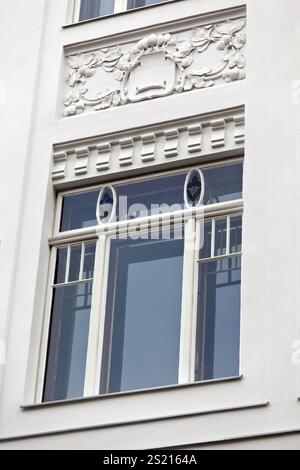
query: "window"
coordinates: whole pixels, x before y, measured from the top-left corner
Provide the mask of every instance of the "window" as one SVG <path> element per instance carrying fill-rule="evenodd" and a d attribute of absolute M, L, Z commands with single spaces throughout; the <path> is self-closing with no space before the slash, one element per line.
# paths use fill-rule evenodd
<path fill-rule="evenodd" d="M 78 0 L 79 17 L 79 21 L 82 21 L 99 17 L 102 17 L 126 11 L 143 7 L 167 2 L 173 0 L 82 0 Z"/>
<path fill-rule="evenodd" d="M 43 387 L 38 393 L 39 400 L 52 401 L 96 395 L 127 392 L 238 376 L 240 351 L 240 299 L 242 244 L 242 199 L 243 163 L 240 158 L 229 161 L 120 181 L 113 181 L 101 186 L 60 194 L 58 198 L 56 232 L 51 242 L 53 280 L 45 324 L 48 345 L 42 345 L 41 372 Z"/>

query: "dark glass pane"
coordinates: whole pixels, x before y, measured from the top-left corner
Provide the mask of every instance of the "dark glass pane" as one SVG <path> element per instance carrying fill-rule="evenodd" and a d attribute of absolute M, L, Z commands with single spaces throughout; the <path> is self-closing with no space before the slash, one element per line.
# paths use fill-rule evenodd
<path fill-rule="evenodd" d="M 200 248 L 200 259 L 204 259 L 212 257 L 211 256 L 211 244 L 212 226 L 212 222 L 210 219 L 209 221 L 202 224 L 202 234 L 201 238 L 202 242 L 202 246 Z"/>
<path fill-rule="evenodd" d="M 85 375 L 87 349 L 89 329 L 90 314 L 92 293 L 92 282 L 68 286 L 54 288 L 49 344 L 44 394 L 43 400 L 47 402 L 72 398 L 78 398 L 83 396 Z"/>
<path fill-rule="evenodd" d="M 137 180 L 115 186 L 117 197 L 117 209 L 116 220 L 122 220 L 131 219 L 168 212 L 172 212 L 184 209 L 184 189 L 187 172 L 179 173 L 146 179 Z M 233 164 L 208 169 L 203 171 L 205 182 L 205 192 L 204 203 L 209 204 L 242 198 L 242 164 Z M 73 230 L 97 225 L 96 214 L 96 207 L 101 188 L 96 190 L 64 196 L 61 224 L 61 231 Z"/>
<path fill-rule="evenodd" d="M 94 243 L 90 244 L 85 244 L 85 252 L 83 270 L 83 279 L 92 279 L 94 276 L 94 269 L 95 255 L 96 245 L 97 244 Z"/>
<path fill-rule="evenodd" d="M 145 216 L 168 212 L 173 212 L 184 208 L 184 188 L 186 173 L 158 177 L 119 185 L 116 188 L 118 199 L 118 220 L 132 219 Z"/>
<path fill-rule="evenodd" d="M 198 309 L 196 360 L 195 377 L 197 381 L 239 376 L 240 336 L 240 294 L 241 278 L 240 257 L 234 257 L 221 260 L 200 263 L 199 276 Z"/>
<path fill-rule="evenodd" d="M 217 219 L 215 222 L 215 256 L 222 256 L 226 255 L 226 251 L 227 229 L 227 219 Z"/>
<path fill-rule="evenodd" d="M 233 253 L 240 253 L 242 250 L 242 218 L 240 215 L 239 217 L 235 217 L 231 218 L 230 242 L 230 252 Z"/>
<path fill-rule="evenodd" d="M 204 203 L 205 205 L 233 200 L 242 198 L 243 178 L 243 163 L 238 164 L 224 165 L 208 169 L 203 171 L 205 182 L 205 190 Z"/>
<path fill-rule="evenodd" d="M 81 0 L 81 3 L 79 19 L 81 21 L 90 19 L 103 16 L 106 16 L 114 13 L 115 0 Z"/>
<path fill-rule="evenodd" d="M 142 7 L 152 5 L 162 3 L 164 3 L 169 0 L 129 0 L 128 5 L 128 10 Z"/>
<path fill-rule="evenodd" d="M 108 393 L 149 388 L 174 384 L 178 382 L 179 353 L 182 291 L 183 259 L 184 243 L 183 239 L 153 240 L 129 240 L 113 240 L 111 246 L 109 280 L 108 284 L 105 335 L 101 383 L 101 393 Z"/>
<path fill-rule="evenodd" d="M 80 270 L 81 258 L 82 246 L 81 244 L 79 245 L 71 246 L 70 260 L 70 264 L 68 282 L 78 281 L 80 276 Z"/>
<path fill-rule="evenodd" d="M 63 198 L 63 205 L 61 223 L 61 227 L 60 229 L 62 232 L 77 229 L 84 228 L 97 225 L 96 214 L 96 210 L 97 202 L 99 194 L 99 190 L 84 192 L 71 195 L 68 195 Z"/>
<path fill-rule="evenodd" d="M 57 284 L 65 283 L 66 269 L 66 265 L 68 248 L 67 247 L 65 248 L 60 248 L 57 250 L 57 254 L 56 269 L 54 283 Z"/>

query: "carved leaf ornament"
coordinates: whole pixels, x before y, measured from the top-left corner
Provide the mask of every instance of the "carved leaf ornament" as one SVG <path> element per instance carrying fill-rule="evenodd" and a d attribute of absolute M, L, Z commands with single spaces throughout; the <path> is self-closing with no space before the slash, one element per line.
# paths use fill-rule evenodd
<path fill-rule="evenodd" d="M 64 99 L 65 117 L 81 113 L 89 107 L 97 111 L 151 98 L 198 89 L 210 87 L 220 80 L 227 83 L 244 79 L 245 75 L 246 58 L 242 51 L 246 42 L 245 28 L 246 22 L 244 18 L 238 20 L 229 20 L 220 24 L 195 28 L 190 38 L 178 40 L 176 36 L 169 34 L 153 34 L 142 39 L 128 52 L 123 52 L 120 46 L 105 48 L 95 52 L 70 56 L 67 63 L 68 69 L 66 81 L 71 90 Z M 163 54 L 164 60 L 175 65 L 175 74 L 173 82 L 168 88 L 165 81 L 162 85 L 154 85 L 143 89 L 143 93 L 139 93 L 138 87 L 135 96 L 129 93 L 131 75 L 134 71 L 138 71 L 138 67 L 143 67 L 143 58 L 156 55 L 157 58 Z M 101 90 L 92 96 L 89 86 L 89 79 L 94 76 L 99 68 L 111 75 L 117 87 Z M 220 65 L 215 69 L 204 66 L 195 66 L 195 58 L 214 47 L 220 54 Z"/>

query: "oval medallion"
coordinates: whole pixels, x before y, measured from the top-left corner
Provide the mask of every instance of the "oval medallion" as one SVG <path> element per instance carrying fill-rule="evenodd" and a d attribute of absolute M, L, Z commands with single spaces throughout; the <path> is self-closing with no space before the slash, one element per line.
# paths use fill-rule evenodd
<path fill-rule="evenodd" d="M 116 200 L 116 194 L 114 188 L 111 186 L 106 186 L 101 189 L 98 200 L 97 207 L 97 220 L 99 224 L 106 224 L 112 221 L 115 214 Z"/>
<path fill-rule="evenodd" d="M 184 194 L 186 206 L 191 208 L 194 207 L 198 207 L 202 203 L 204 195 L 204 191 L 205 187 L 203 173 L 198 169 L 192 169 L 188 174 L 186 178 L 185 189 L 185 196 Z"/>

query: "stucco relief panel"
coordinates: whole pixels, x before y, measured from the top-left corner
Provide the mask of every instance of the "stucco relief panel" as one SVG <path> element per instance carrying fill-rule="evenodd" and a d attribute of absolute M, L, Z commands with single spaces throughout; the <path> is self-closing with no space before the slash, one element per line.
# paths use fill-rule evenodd
<path fill-rule="evenodd" d="M 218 23 L 204 25 L 176 33 L 150 34 L 136 42 L 112 46 L 66 55 L 65 91 L 64 98 L 64 116 L 70 116 L 91 111 L 100 111 L 113 107 L 122 106 L 137 102 L 161 97 L 177 93 L 189 92 L 195 89 L 204 89 L 218 85 L 231 83 L 245 78 L 246 59 L 245 55 L 246 33 L 246 22 L 245 18 L 223 20 Z"/>

